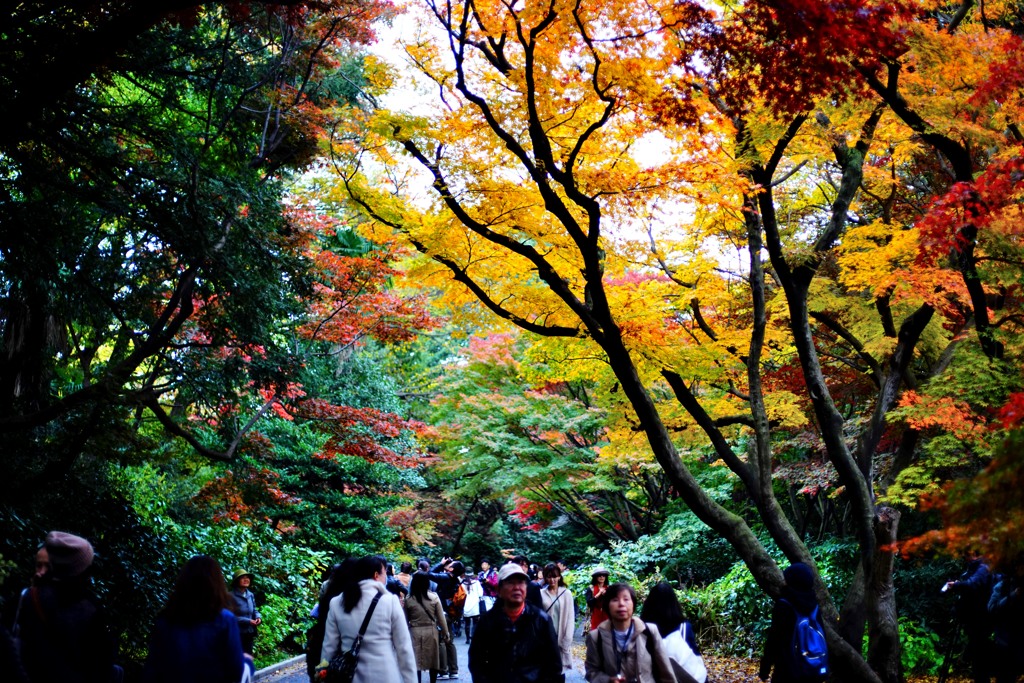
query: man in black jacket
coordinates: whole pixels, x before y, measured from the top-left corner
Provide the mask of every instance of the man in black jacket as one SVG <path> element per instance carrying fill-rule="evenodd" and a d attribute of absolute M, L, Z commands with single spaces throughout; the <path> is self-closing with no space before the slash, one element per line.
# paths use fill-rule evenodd
<path fill-rule="evenodd" d="M 469 650 L 469 667 L 474 683 L 564 683 L 560 655 L 553 623 L 545 612 L 526 602 L 528 575 L 518 564 L 510 563 L 500 568 L 498 575 L 498 601 L 493 608 L 481 616 Z"/>

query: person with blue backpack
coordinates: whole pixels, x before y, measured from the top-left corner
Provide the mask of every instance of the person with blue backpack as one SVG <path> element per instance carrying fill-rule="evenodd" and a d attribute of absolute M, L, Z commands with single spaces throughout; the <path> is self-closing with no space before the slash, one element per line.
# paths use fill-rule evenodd
<path fill-rule="evenodd" d="M 785 581 L 780 597 L 775 602 L 772 618 L 759 671 L 759 678 L 766 682 L 771 674 L 772 683 L 817 683 L 826 679 L 829 673 L 827 644 L 821 622 L 819 606 L 813 588 L 813 571 L 807 564 L 795 563 L 786 568 L 783 573 Z"/>

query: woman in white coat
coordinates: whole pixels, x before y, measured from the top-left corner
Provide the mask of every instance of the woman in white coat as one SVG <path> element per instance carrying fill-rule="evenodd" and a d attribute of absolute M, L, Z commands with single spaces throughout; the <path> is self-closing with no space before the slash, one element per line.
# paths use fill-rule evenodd
<path fill-rule="evenodd" d="M 352 579 L 346 586 L 343 593 L 331 600 L 326 625 L 326 630 L 321 657 L 321 667 L 325 667 L 335 655 L 351 649 L 364 618 L 375 596 L 380 596 L 363 637 L 353 683 L 417 683 L 416 665 L 409 630 L 403 609 L 398 598 L 386 590 L 386 560 L 379 556 L 360 558 L 352 573 Z"/>
<path fill-rule="evenodd" d="M 644 602 L 640 617 L 644 622 L 656 626 L 662 638 L 664 649 L 672 665 L 678 683 L 705 683 L 707 679 L 707 671 L 698 647 L 693 627 L 684 619 L 681 606 L 675 592 L 667 582 L 661 581 L 653 587 Z"/>
<path fill-rule="evenodd" d="M 572 668 L 571 646 L 575 625 L 575 614 L 573 597 L 567 588 L 557 564 L 549 563 L 543 569 L 543 574 L 546 586 L 541 591 L 542 605 L 554 624 L 562 662 L 563 669 Z"/>

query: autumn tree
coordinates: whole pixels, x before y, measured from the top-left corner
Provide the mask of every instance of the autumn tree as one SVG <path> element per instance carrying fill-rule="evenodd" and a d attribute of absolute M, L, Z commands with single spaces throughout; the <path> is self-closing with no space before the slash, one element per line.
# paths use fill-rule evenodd
<path fill-rule="evenodd" d="M 780 440 L 808 431 L 809 455 L 829 462 L 830 484 L 848 507 L 860 549 L 857 578 L 848 596 L 833 596 L 817 581 L 837 673 L 854 680 L 895 682 L 901 678 L 892 571 L 900 512 L 882 496 L 907 467 L 929 457 L 913 415 L 890 421 L 899 402 L 939 391 L 959 359 L 975 359 L 999 377 L 985 401 L 958 406 L 985 421 L 985 405 L 999 405 L 1021 381 L 1015 331 L 1019 324 L 1021 145 L 1018 76 L 1021 40 L 1010 3 L 977 11 L 972 4 L 771 1 L 715 6 L 699 3 L 467 2 L 425 5 L 422 29 L 404 48 L 436 106 L 430 113 L 378 110 L 357 154 L 337 155 L 341 180 L 383 233 L 400 235 L 428 258 L 415 275 L 432 286 L 448 288 L 453 309 L 474 298 L 498 318 L 535 335 L 560 340 L 609 368 L 614 380 L 603 389 L 623 396 L 673 489 L 703 521 L 731 543 L 766 593 L 778 595 L 782 573 L 745 520 L 713 501 L 685 463 L 695 438 L 709 444 L 733 473 L 771 537 L 789 560 L 812 563 L 805 539 L 784 512 L 774 490 Z M 427 209 L 416 193 L 415 177 L 428 181 L 434 201 Z M 745 454 L 732 448 L 740 434 L 748 438 Z M 860 656 L 863 633 L 870 639 L 867 658 Z"/>
<path fill-rule="evenodd" d="M 435 468 L 448 494 L 465 500 L 496 499 L 506 503 L 525 528 L 539 530 L 562 517 L 606 547 L 612 540 L 633 540 L 656 531 L 668 493 L 663 475 L 644 449 L 615 448 L 627 440 L 614 439 L 614 422 L 592 394 L 597 383 L 580 378 L 547 382 L 539 359 L 513 332 L 470 338 L 468 347 L 449 366 L 438 386 L 430 421 L 439 429 L 440 465 Z M 563 378 L 565 367 L 556 370 Z"/>
<path fill-rule="evenodd" d="M 396 256 L 384 245 L 374 245 L 359 237 L 351 227 L 326 211 L 293 206 L 287 211 L 294 225 L 317 236 L 305 248 L 314 290 L 305 300 L 306 309 L 291 334 L 288 345 L 301 364 L 285 383 L 251 388 L 234 396 L 223 395 L 205 416 L 205 425 L 191 427 L 199 436 L 226 441 L 242 433 L 242 442 L 228 469 L 207 484 L 193 502 L 213 518 L 243 524 L 267 524 L 286 533 L 297 544 L 341 554 L 381 550 L 398 536 L 387 525 L 389 511 L 406 503 L 401 496 L 422 485 L 417 469 L 423 464 L 422 447 L 416 438 L 429 432 L 425 424 L 403 417 L 395 386 L 386 373 L 381 356 L 387 345 L 411 341 L 419 332 L 435 326 L 421 299 L 393 289 L 389 281 L 400 274 L 390 263 Z M 202 415 L 203 403 L 191 404 L 194 415 Z M 220 360 L 230 362 L 235 353 L 221 351 Z M 245 362 L 260 363 L 261 349 Z M 196 365 L 203 367 L 209 360 L 201 356 Z"/>

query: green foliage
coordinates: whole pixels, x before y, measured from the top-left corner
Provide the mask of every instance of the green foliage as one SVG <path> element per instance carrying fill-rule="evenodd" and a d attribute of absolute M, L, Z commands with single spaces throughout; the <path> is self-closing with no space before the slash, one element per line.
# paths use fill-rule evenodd
<path fill-rule="evenodd" d="M 683 592 L 682 601 L 684 611 L 692 620 L 703 647 L 710 651 L 729 656 L 756 657 L 760 655 L 764 640 L 764 635 L 770 623 L 771 613 L 771 600 L 760 590 L 744 563 L 737 562 L 725 576 L 703 588 L 696 588 Z"/>
<path fill-rule="evenodd" d="M 142 564 L 156 573 L 146 579 L 147 591 L 142 591 L 150 602 L 147 613 L 152 616 L 161 609 L 177 575 L 178 568 L 189 558 L 197 554 L 206 554 L 217 558 L 228 580 L 235 570 L 244 568 L 254 575 L 253 591 L 264 601 L 260 608 L 265 619 L 256 642 L 261 665 L 272 663 L 287 654 L 303 629 L 305 613 L 317 594 L 320 579 L 330 560 L 330 553 L 313 550 L 265 524 L 211 523 L 209 518 L 196 516 L 191 508 L 191 496 L 215 474 L 216 468 L 203 465 L 190 474 L 172 466 L 162 469 L 152 462 L 115 471 L 112 478 L 134 504 L 144 529 L 159 542 L 157 548 L 139 549 L 125 560 L 131 565 Z M 133 646 L 132 651 L 142 655 L 145 640 Z M 148 622 L 139 625 L 136 617 L 136 629 L 148 631 Z M 144 564 L 152 557 L 162 558 L 154 565 Z"/>
<path fill-rule="evenodd" d="M 7 559 L 0 553 L 0 586 L 8 580 L 8 579 L 17 568 L 17 563 Z"/>
<path fill-rule="evenodd" d="M 291 535 L 295 542 L 322 549 L 335 558 L 380 551 L 394 541 L 395 531 L 386 524 L 388 511 L 407 502 L 401 496 L 406 489 L 422 487 L 422 480 L 414 470 L 401 469 L 384 463 L 371 463 L 361 458 L 341 455 L 330 458 L 313 458 L 309 457 L 321 450 L 325 437 L 317 432 L 315 423 L 268 419 L 261 431 L 274 442 L 273 452 L 262 462 L 254 462 L 253 467 L 270 466 L 281 475 L 279 486 L 297 499 L 294 503 L 268 512 L 286 526 L 295 528 Z"/>
<path fill-rule="evenodd" d="M 897 587 L 896 598 L 898 613 L 916 623 L 927 624 L 934 630 L 942 631 L 951 624 L 951 614 L 954 596 L 949 593 L 941 593 L 940 589 L 946 582 L 959 576 L 964 568 L 957 562 L 945 557 L 934 557 L 926 560 L 921 558 L 901 559 L 897 560 L 894 576 L 894 582 Z M 940 628 L 936 625 L 946 625 Z"/>
<path fill-rule="evenodd" d="M 538 531 L 518 528 L 514 521 L 502 525 L 508 544 L 498 546 L 515 548 L 535 562 L 540 563 L 561 559 L 569 565 L 575 565 L 585 561 L 589 556 L 590 550 L 599 544 L 598 540 L 584 529 L 567 518 L 562 518 L 557 522 Z"/>
<path fill-rule="evenodd" d="M 990 462 L 998 440 L 991 438 L 987 423 L 991 418 L 993 406 L 1003 405 L 1012 392 L 1018 391 L 1024 381 L 1018 367 L 1007 361 L 987 359 L 977 346 L 967 344 L 956 356 L 948 369 L 922 386 L 920 390 L 921 400 L 892 411 L 889 420 L 895 422 L 904 421 L 923 432 L 920 452 L 913 465 L 907 467 L 899 473 L 894 484 L 886 492 L 885 501 L 917 508 L 922 496 L 939 493 L 942 483 L 974 474 Z M 947 408 L 945 417 L 941 408 Z"/>
<path fill-rule="evenodd" d="M 597 553 L 595 559 L 621 567 L 624 575 L 643 576 L 656 574 L 678 585 L 703 585 L 723 575 L 737 559 L 734 551 L 725 541 L 712 532 L 688 510 L 668 517 L 657 533 L 640 537 L 637 541 L 619 541 L 612 544 L 611 550 Z"/>
<path fill-rule="evenodd" d="M 300 653 L 305 631 L 309 624 L 308 611 L 317 593 L 313 593 L 314 598 L 307 598 L 305 602 L 274 594 L 268 594 L 259 609 L 262 621 L 254 645 L 255 664 L 257 669 L 277 663 L 284 657 Z"/>
<path fill-rule="evenodd" d="M 837 601 L 841 601 L 849 589 L 854 577 L 854 573 L 858 558 L 858 545 L 851 539 L 831 538 L 823 542 L 813 545 L 810 549 L 816 565 L 824 583 L 830 593 Z"/>
<path fill-rule="evenodd" d="M 705 586 L 683 590 L 679 596 L 685 612 L 691 619 L 703 646 L 714 652 L 728 656 L 759 657 L 762 651 L 766 631 L 770 624 L 772 603 L 757 584 L 744 564 L 737 561 L 724 576 Z M 852 541 L 831 540 L 811 547 L 812 554 L 824 583 L 837 599 L 841 599 L 852 581 L 857 545 Z M 778 550 L 769 545 L 774 558 L 784 567 L 787 563 Z"/>
<path fill-rule="evenodd" d="M 529 375 L 538 369 L 527 362 L 533 340 L 510 334 L 472 338 L 456 362 L 448 363 L 429 419 L 441 429 L 440 447 L 446 485 L 455 495 L 468 499 L 480 496 L 505 499 L 522 526 L 536 532 L 563 515 L 605 545 L 620 539 L 633 539 L 655 530 L 661 517 L 659 499 L 665 495 L 663 474 L 654 466 L 635 458 L 627 462 L 601 454 L 608 445 L 609 411 L 592 403 L 593 382 L 579 379 L 567 380 L 555 375 L 530 381 Z"/>
<path fill-rule="evenodd" d="M 916 622 L 907 616 L 901 616 L 898 621 L 902 649 L 901 654 L 901 663 L 905 673 L 932 675 L 937 674 L 942 664 L 942 658 L 939 648 L 939 636 L 923 624 Z"/>

